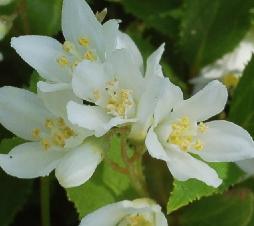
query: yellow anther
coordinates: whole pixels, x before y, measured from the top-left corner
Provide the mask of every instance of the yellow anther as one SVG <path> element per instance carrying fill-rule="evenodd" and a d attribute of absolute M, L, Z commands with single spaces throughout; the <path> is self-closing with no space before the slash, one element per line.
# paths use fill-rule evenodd
<path fill-rule="evenodd" d="M 65 143 L 65 138 L 63 133 L 61 132 L 56 132 L 53 136 L 53 140 L 56 145 L 63 147 Z"/>
<path fill-rule="evenodd" d="M 93 97 L 94 97 L 96 101 L 100 99 L 101 95 L 100 91 L 97 89 L 93 91 Z"/>
<path fill-rule="evenodd" d="M 53 120 L 49 119 L 48 118 L 45 122 L 44 126 L 48 129 L 49 129 L 53 128 L 54 124 Z"/>
<path fill-rule="evenodd" d="M 227 88 L 235 88 L 237 85 L 239 81 L 239 77 L 233 73 L 229 73 L 229 74 L 224 75 L 222 81 Z"/>
<path fill-rule="evenodd" d="M 39 128 L 35 128 L 32 132 L 32 137 L 35 139 L 39 139 L 40 138 L 41 130 Z"/>
<path fill-rule="evenodd" d="M 42 147 L 43 145 L 44 150 L 48 150 L 51 146 L 50 141 L 48 139 L 44 139 L 41 141 Z"/>
<path fill-rule="evenodd" d="M 70 128 L 69 127 L 65 127 L 63 131 L 64 138 L 67 139 L 75 135 L 74 131 Z"/>
<path fill-rule="evenodd" d="M 57 122 L 57 126 L 61 127 L 65 127 L 65 122 L 63 118 L 59 118 L 55 121 Z"/>
<path fill-rule="evenodd" d="M 206 132 L 208 127 L 204 124 L 206 123 L 200 122 L 198 125 L 198 131 L 202 133 L 205 133 Z"/>
<path fill-rule="evenodd" d="M 96 59 L 96 57 L 92 51 L 88 50 L 89 51 L 86 51 L 84 55 L 84 59 L 91 61 L 95 61 Z"/>
<path fill-rule="evenodd" d="M 181 118 L 179 124 L 185 128 L 189 127 L 190 123 L 190 121 L 189 117 L 184 116 L 186 117 Z"/>
<path fill-rule="evenodd" d="M 147 219 L 142 215 L 136 214 L 138 215 L 130 215 L 123 218 L 117 225 L 134 226 L 153 226 L 154 224 L 155 223 L 151 222 L 152 219 Z M 153 216 L 149 217 L 151 218 Z"/>
<path fill-rule="evenodd" d="M 191 143 L 187 140 L 185 139 L 183 139 L 179 144 L 180 149 L 184 151 L 188 151 L 189 148 Z"/>
<path fill-rule="evenodd" d="M 65 41 L 63 45 L 63 49 L 67 52 L 71 52 L 74 48 L 73 42 L 72 44 L 70 41 Z"/>
<path fill-rule="evenodd" d="M 78 40 L 80 45 L 84 47 L 88 47 L 90 43 L 90 40 L 87 38 L 83 37 Z"/>
<path fill-rule="evenodd" d="M 197 150 L 198 151 L 202 151 L 204 147 L 203 143 L 199 140 L 196 140 L 194 144 L 193 143 L 193 148 Z"/>
<path fill-rule="evenodd" d="M 69 62 L 66 56 L 62 56 L 57 59 L 57 63 L 62 66 L 65 66 L 69 64 Z"/>

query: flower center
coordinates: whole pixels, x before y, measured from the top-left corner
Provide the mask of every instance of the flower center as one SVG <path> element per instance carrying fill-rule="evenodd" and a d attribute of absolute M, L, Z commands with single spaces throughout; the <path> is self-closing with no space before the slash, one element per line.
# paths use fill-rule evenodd
<path fill-rule="evenodd" d="M 119 116 L 123 118 L 127 118 L 134 110 L 135 104 L 132 93 L 133 93 L 132 90 L 127 89 L 123 89 L 119 87 L 119 81 L 115 79 L 111 80 L 106 83 L 106 87 L 105 89 L 107 98 L 106 99 L 105 103 L 105 107 L 108 113 L 114 116 Z M 93 95 L 96 101 L 97 101 L 101 98 L 102 98 L 101 92 L 98 90 L 93 90 Z"/>
<path fill-rule="evenodd" d="M 74 131 L 69 127 L 67 126 L 62 118 L 57 118 L 55 119 L 46 119 L 44 125 L 45 128 L 47 132 L 42 132 L 39 128 L 35 128 L 32 132 L 32 134 L 33 138 L 38 139 L 40 140 L 44 150 L 47 150 L 53 146 L 61 147 L 62 148 L 65 146 L 66 140 L 76 135 Z"/>
<path fill-rule="evenodd" d="M 130 215 L 132 216 L 128 216 L 122 219 L 120 223 L 117 224 L 117 226 L 154 226 L 154 223 L 144 217 L 145 216 L 139 215 Z"/>
<path fill-rule="evenodd" d="M 223 84 L 228 88 L 235 88 L 237 85 L 239 81 L 239 77 L 235 74 L 233 73 L 229 73 L 225 75 L 224 75 L 222 79 Z"/>
<path fill-rule="evenodd" d="M 196 137 L 200 133 L 205 133 L 207 129 L 207 126 L 202 122 L 199 123 L 197 127 L 193 126 L 189 118 L 185 116 L 179 119 L 174 123 L 172 125 L 171 124 L 172 130 L 168 137 L 167 142 L 176 145 L 183 151 L 188 151 L 192 148 L 198 151 L 199 151 L 203 150 L 204 146 L 204 145 L 201 140 Z"/>
<path fill-rule="evenodd" d="M 97 58 L 95 53 L 90 47 L 90 41 L 89 39 L 85 37 L 82 37 L 78 39 L 78 43 L 83 49 L 84 50 L 80 52 L 80 49 L 79 52 L 73 43 L 69 41 L 65 41 L 63 45 L 63 49 L 65 53 L 64 55 L 58 57 L 57 59 L 57 63 L 62 67 L 68 67 L 75 68 L 81 61 L 85 59 L 91 61 L 95 61 Z"/>

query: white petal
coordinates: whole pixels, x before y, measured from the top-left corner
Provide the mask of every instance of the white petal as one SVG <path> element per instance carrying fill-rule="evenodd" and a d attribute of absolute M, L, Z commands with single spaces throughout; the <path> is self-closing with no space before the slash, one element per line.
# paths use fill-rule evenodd
<path fill-rule="evenodd" d="M 225 105 L 227 101 L 228 96 L 226 87 L 221 83 L 220 82 L 215 80 L 215 81 L 210 82 L 207 86 L 190 98 L 181 102 L 180 104 L 176 106 L 173 113 L 172 112 L 172 117 L 176 117 L 176 118 L 180 117 L 187 116 L 194 120 L 199 121 L 203 121 L 219 113 L 223 110 Z"/>
<path fill-rule="evenodd" d="M 155 214 L 156 220 L 158 223 L 158 215 L 162 215 L 161 210 L 161 208 L 157 205 L 151 202 L 151 200 L 145 199 L 139 199 L 131 202 L 132 201 L 127 201 L 127 200 L 107 205 L 89 214 L 84 218 L 82 220 L 80 226 L 93 226 L 98 225 L 109 226 L 113 226 L 118 225 L 119 221 L 121 221 L 124 217 L 132 214 L 143 213 L 148 213 Z M 164 216 L 164 220 L 160 221 L 163 224 L 156 224 L 156 226 L 167 226 L 166 220 Z"/>
<path fill-rule="evenodd" d="M 172 147 L 172 149 L 168 151 L 169 159 L 170 160 L 166 163 L 170 171 L 175 178 L 181 181 L 184 181 L 193 178 L 200 180 L 204 182 L 208 185 L 210 186 L 217 187 L 222 183 L 222 181 L 218 176 L 215 170 L 210 167 L 205 163 L 199 160 L 194 158 L 190 155 L 189 154 L 182 151 L 174 150 Z"/>
<path fill-rule="evenodd" d="M 42 147 L 39 142 L 31 142 L 23 144 L 17 146 L 10 151 L 9 154 L 4 155 L 0 155 L 0 167 L 7 173 L 14 176 L 21 178 L 34 178 L 42 176 L 48 176 L 51 171 L 55 169 L 58 164 L 60 159 L 64 156 L 64 152 L 59 151 L 55 150 L 51 150 L 45 151 Z"/>
<path fill-rule="evenodd" d="M 13 87 L 6 87 L 8 86 L 0 88 L 0 106 L 1 104 L 0 113 L 0 121 L 3 126 L 12 132 L 16 135 L 24 139 L 29 140 L 35 140 L 32 136 L 32 132 L 35 128 L 39 128 L 43 130 L 45 119 L 53 117 L 45 107 L 42 102 L 37 95 L 33 93 L 26 90 Z"/>
<path fill-rule="evenodd" d="M 251 137 L 246 130 L 230 122 L 225 121 L 221 120 L 213 121 L 206 123 L 208 127 L 207 131 L 200 137 L 200 138 L 204 144 L 204 150 L 197 153 L 206 161 L 219 162 L 228 162 L 242 160 L 250 158 L 254 158 L 254 143 Z"/>
<path fill-rule="evenodd" d="M 59 164 L 56 169 L 56 176 L 59 182 L 63 187 L 67 188 L 81 185 L 85 182 L 90 179 L 98 165 L 102 159 L 102 152 L 95 144 L 85 143 L 73 150 L 69 150 L 69 151 L 64 157 Z"/>
<path fill-rule="evenodd" d="M 57 59 L 63 55 L 63 49 L 61 44 L 56 40 L 50 37 L 42 36 L 28 35 L 30 36 L 21 36 L 17 38 L 12 38 L 11 42 L 11 46 L 16 50 L 18 54 L 44 78 L 50 81 L 61 82 L 69 82 L 71 78 L 70 73 L 71 73 L 70 68 L 62 67 L 57 63 Z"/>
<path fill-rule="evenodd" d="M 178 103 L 183 100 L 183 94 L 180 88 L 171 83 L 167 77 L 166 79 L 165 77 L 163 86 L 160 91 L 161 91 L 154 110 L 154 125 L 156 125 L 164 119 L 171 111 L 176 105 Z"/>
<path fill-rule="evenodd" d="M 103 24 L 103 35 L 105 43 L 106 53 L 106 57 L 107 55 L 107 53 L 109 53 L 116 49 L 117 43 L 117 36 L 119 32 L 118 30 L 119 26 L 119 22 L 117 20 L 111 19 L 113 20 L 109 20 Z"/>
<path fill-rule="evenodd" d="M 84 61 L 78 65 L 74 73 L 72 84 L 73 90 L 76 95 L 81 98 L 88 101 L 95 101 L 93 94 L 94 90 L 100 90 L 98 91 L 104 90 L 106 82 L 112 79 L 111 75 L 106 73 L 105 69 L 104 64 L 93 62 Z"/>
<path fill-rule="evenodd" d="M 168 158 L 167 152 L 164 148 L 159 140 L 157 135 L 154 131 L 153 128 L 150 128 L 146 137 L 145 144 L 150 155 L 154 158 L 166 161 L 167 161 L 169 160 L 169 156 Z"/>
<path fill-rule="evenodd" d="M 95 131 L 95 136 L 99 137 L 103 135 L 109 131 L 112 127 L 136 121 L 136 119 L 123 119 L 116 117 L 113 118 L 108 115 L 102 108 L 97 106 L 93 106 L 81 105 L 74 102 L 69 102 L 67 105 L 67 110 L 68 118 L 73 124 L 89 130 Z"/>
<path fill-rule="evenodd" d="M 143 76 L 141 72 L 135 63 L 133 63 L 132 58 L 132 57 L 126 49 L 119 49 L 121 50 L 116 50 L 110 54 L 109 58 L 108 59 L 112 67 L 112 72 L 120 82 L 122 88 L 124 88 L 129 89 L 134 91 L 133 95 L 134 95 L 137 100 L 141 95 L 145 87 L 144 85 L 144 81 Z"/>
<path fill-rule="evenodd" d="M 181 92 L 181 90 L 175 86 L 170 82 L 168 78 L 163 78 L 154 76 L 147 79 L 147 83 L 145 92 L 142 95 L 137 108 L 137 115 L 138 121 L 133 126 L 131 132 L 130 137 L 137 140 L 141 140 L 145 138 L 148 129 L 151 125 L 153 120 L 153 115 L 156 109 L 157 115 L 163 114 L 163 110 L 167 108 L 169 113 L 173 106 L 172 107 L 173 102 L 177 100 L 177 97 L 172 95 L 176 92 Z M 170 92 L 170 94 L 165 98 L 165 94 Z"/>
<path fill-rule="evenodd" d="M 82 100 L 75 96 L 71 88 L 70 84 L 62 83 L 52 84 L 40 81 L 37 85 L 38 89 L 38 94 L 39 96 L 43 101 L 46 107 L 54 114 L 58 117 L 62 117 L 65 118 L 67 117 L 66 106 L 69 101 L 74 101 L 78 103 L 82 103 Z"/>
<path fill-rule="evenodd" d="M 254 159 L 246 159 L 248 160 L 244 160 L 236 162 L 237 165 L 246 173 L 251 176 L 254 175 Z"/>
<path fill-rule="evenodd" d="M 90 44 L 90 48 L 94 49 L 103 53 L 105 52 L 104 42 L 102 29 L 102 25 L 98 21 L 95 16 L 88 4 L 83 0 L 63 0 L 62 23 L 62 28 L 65 39 L 74 43 L 79 46 L 78 42 L 79 38 L 85 37 L 89 39 L 91 43 Z M 101 54 L 100 57 L 104 58 L 104 54 Z"/>
<path fill-rule="evenodd" d="M 138 48 L 135 43 L 130 37 L 130 36 L 124 33 L 119 31 L 118 33 L 117 40 L 117 49 L 124 49 L 128 50 L 133 62 L 135 63 L 142 73 L 144 72 L 143 59 L 141 54 Z"/>
<path fill-rule="evenodd" d="M 147 62 L 146 77 L 156 76 L 163 77 L 163 74 L 161 65 L 159 64 L 163 53 L 164 52 L 164 48 L 165 44 L 163 43 L 159 48 L 148 57 Z"/>

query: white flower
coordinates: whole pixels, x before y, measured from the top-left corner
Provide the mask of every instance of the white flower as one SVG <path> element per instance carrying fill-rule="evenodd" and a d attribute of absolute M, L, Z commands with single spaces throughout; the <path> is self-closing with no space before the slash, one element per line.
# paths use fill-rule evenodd
<path fill-rule="evenodd" d="M 251 57 L 254 52 L 254 42 L 249 39 L 245 39 L 240 42 L 239 46 L 229 53 L 225 55 L 214 63 L 207 66 L 201 70 L 200 76 L 191 80 L 194 85 L 194 92 L 196 92 L 205 86 L 209 82 L 215 79 L 219 79 L 229 88 L 234 88 L 237 84 L 242 73 L 245 67 L 251 58 Z"/>
<path fill-rule="evenodd" d="M 83 105 L 71 102 L 67 104 L 68 119 L 74 124 L 95 131 L 95 136 L 102 136 L 114 126 L 122 125 L 132 123 L 131 137 L 138 140 L 143 140 L 152 121 L 153 109 L 156 103 L 156 99 L 161 89 L 165 84 L 173 86 L 168 79 L 162 77 L 161 66 L 158 64 L 164 49 L 164 44 L 149 57 L 147 61 L 147 67 L 145 77 L 141 71 L 141 65 L 135 61 L 137 53 L 130 54 L 129 50 L 123 49 L 114 51 L 109 56 L 106 62 L 102 64 L 100 63 L 84 61 L 77 67 L 73 77 L 72 86 L 75 94 L 79 97 L 96 105 L 94 106 Z"/>
<path fill-rule="evenodd" d="M 218 187 L 221 183 L 221 179 L 219 179 L 217 173 L 204 162 L 196 158 L 195 155 L 208 162 L 228 162 L 242 160 L 254 157 L 254 144 L 252 139 L 246 130 L 230 122 L 222 120 L 218 120 L 207 122 L 203 122 L 222 111 L 227 101 L 227 89 L 219 81 L 214 81 L 209 83 L 206 87 L 189 99 L 183 100 L 181 92 L 171 98 L 178 100 L 172 105 L 167 103 L 168 98 L 162 95 L 155 110 L 154 119 L 154 124 L 149 131 L 145 142 L 148 150 L 152 157 L 166 161 L 168 167 L 172 174 L 176 179 L 184 181 L 190 178 L 195 178 L 202 181 L 211 186 Z"/>
<path fill-rule="evenodd" d="M 26 62 L 35 69 L 43 78 L 52 83 L 69 83 L 72 78 L 72 72 L 76 65 L 85 59 L 95 62 L 103 62 L 109 53 L 116 48 L 117 43 L 118 25 L 118 20 L 110 20 L 104 23 L 103 25 L 99 22 L 87 3 L 83 0 L 63 0 L 62 21 L 62 29 L 66 41 L 62 44 L 50 37 L 33 35 L 22 36 L 17 38 L 12 38 L 11 45 Z"/>
<path fill-rule="evenodd" d="M 91 141 L 88 140 L 84 142 L 84 139 L 92 135 L 91 131 L 86 130 L 72 125 L 66 120 L 66 113 L 65 106 L 69 98 L 77 101 L 79 100 L 71 95 L 68 90 L 64 92 L 60 90 L 58 98 L 48 98 L 47 94 L 41 94 L 43 101 L 35 94 L 25 90 L 12 87 L 4 87 L 0 89 L 0 121 L 3 126 L 18 136 L 30 142 L 19 145 L 14 148 L 7 154 L 0 154 L 0 167 L 9 174 L 21 178 L 33 178 L 48 175 L 52 170 L 56 169 L 55 174 L 60 184 L 65 187 L 71 187 L 80 185 L 86 181 L 91 177 L 102 158 L 100 148 Z"/>
<path fill-rule="evenodd" d="M 108 226 L 167 226 L 168 224 L 166 219 L 161 210 L 160 206 L 156 204 L 151 200 L 147 199 L 139 199 L 132 201 L 127 201 L 127 200 L 116 203 L 110 204 L 97 210 L 83 218 L 79 226 L 95 226 L 99 225 Z"/>

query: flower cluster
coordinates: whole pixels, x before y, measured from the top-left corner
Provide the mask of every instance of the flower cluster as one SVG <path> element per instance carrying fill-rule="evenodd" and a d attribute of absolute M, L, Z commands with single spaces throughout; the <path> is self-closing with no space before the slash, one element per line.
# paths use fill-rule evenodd
<path fill-rule="evenodd" d="M 133 152 L 139 152 L 135 147 L 141 147 L 153 157 L 165 161 L 172 175 L 178 180 L 198 179 L 211 186 L 218 187 L 222 182 L 215 171 L 205 162 L 233 162 L 246 159 L 254 158 L 254 143 L 248 132 L 233 123 L 222 120 L 206 121 L 223 110 L 227 101 L 227 89 L 220 81 L 213 81 L 189 99 L 184 100 L 182 90 L 173 84 L 164 76 L 160 62 L 164 49 L 164 43 L 149 56 L 145 64 L 140 52 L 130 37 L 119 30 L 119 21 L 113 19 L 102 23 L 105 16 L 105 10 L 95 15 L 84 0 L 63 0 L 62 28 L 65 39 L 63 44 L 50 37 L 30 35 L 12 38 L 11 45 L 24 60 L 38 72 L 42 79 L 37 85 L 38 90 L 37 94 L 25 90 L 12 87 L 0 87 L 0 121 L 3 126 L 28 142 L 15 147 L 10 153 L 0 155 L 0 167 L 9 174 L 21 178 L 34 178 L 47 175 L 54 170 L 59 183 L 65 187 L 79 186 L 89 180 L 99 163 L 104 160 L 109 135 L 117 131 L 134 145 Z M 101 208 L 82 220 L 81 225 L 136 226 L 140 225 L 153 226 L 166 226 L 167 222 L 158 205 L 147 199 L 124 201 Z M 110 216 L 105 218 L 99 216 Z"/>

